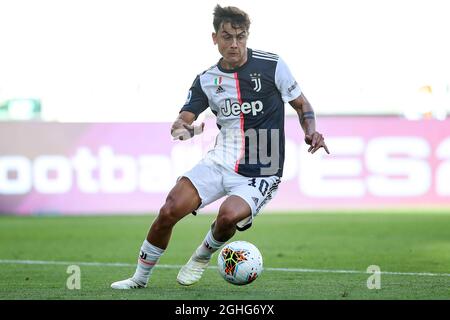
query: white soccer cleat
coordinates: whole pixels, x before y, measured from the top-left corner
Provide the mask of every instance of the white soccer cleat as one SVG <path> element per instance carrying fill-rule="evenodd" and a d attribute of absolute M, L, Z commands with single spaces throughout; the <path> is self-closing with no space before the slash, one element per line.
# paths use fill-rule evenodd
<path fill-rule="evenodd" d="M 208 266 L 210 260 L 204 260 L 196 258 L 192 256 L 189 260 L 180 270 L 177 277 L 177 280 L 179 284 L 187 286 L 194 284 L 200 280 L 204 272 Z"/>
<path fill-rule="evenodd" d="M 147 286 L 137 282 L 137 281 L 131 278 L 124 280 L 115 282 L 111 284 L 111 288 L 116 289 L 124 290 L 133 289 L 145 288 Z"/>

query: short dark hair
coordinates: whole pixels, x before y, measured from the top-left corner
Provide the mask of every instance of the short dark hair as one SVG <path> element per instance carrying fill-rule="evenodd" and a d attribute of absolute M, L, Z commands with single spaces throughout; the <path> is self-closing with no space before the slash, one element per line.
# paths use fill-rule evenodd
<path fill-rule="evenodd" d="M 216 33 L 220 27 L 224 23 L 231 23 L 232 28 L 242 28 L 248 31 L 251 23 L 248 14 L 236 7 L 231 6 L 223 7 L 217 4 L 214 10 L 213 17 L 214 15 L 213 25 Z"/>

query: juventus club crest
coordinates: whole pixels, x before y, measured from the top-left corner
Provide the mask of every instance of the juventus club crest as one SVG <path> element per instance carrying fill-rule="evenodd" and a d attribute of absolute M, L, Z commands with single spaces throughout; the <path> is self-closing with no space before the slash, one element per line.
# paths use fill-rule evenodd
<path fill-rule="evenodd" d="M 261 74 L 257 73 L 252 73 L 251 75 L 250 73 L 251 80 L 254 84 L 254 86 L 253 90 L 257 92 L 259 92 L 261 89 Z"/>

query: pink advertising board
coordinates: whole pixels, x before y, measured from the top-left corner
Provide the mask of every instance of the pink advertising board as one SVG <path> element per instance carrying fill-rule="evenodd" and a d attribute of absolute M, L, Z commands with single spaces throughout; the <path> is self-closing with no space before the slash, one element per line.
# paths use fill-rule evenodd
<path fill-rule="evenodd" d="M 170 123 L 46 123 L 32 122 L 0 123 L 0 213 L 25 215 L 45 213 L 66 214 L 123 214 L 157 212 L 163 203 L 168 192 L 181 174 L 192 167 L 213 145 L 218 130 L 212 118 L 206 122 L 206 129 L 203 134 L 185 142 L 173 141 L 170 135 Z M 432 207 L 450 209 L 450 120 L 442 121 L 434 120 L 412 121 L 394 117 L 319 117 L 317 129 L 324 134 L 331 156 L 321 150 L 311 155 L 303 142 L 303 134 L 297 119 L 288 117 L 286 121 L 286 158 L 283 178 L 277 194 L 265 210 L 296 211 L 330 209 L 359 209 Z M 215 212 L 220 204 L 221 200 L 204 208 L 206 212 Z"/>

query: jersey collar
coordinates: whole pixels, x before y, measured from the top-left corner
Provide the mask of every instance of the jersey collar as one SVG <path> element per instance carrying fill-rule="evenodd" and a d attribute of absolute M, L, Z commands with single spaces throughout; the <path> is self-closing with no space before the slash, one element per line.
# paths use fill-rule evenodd
<path fill-rule="evenodd" d="M 237 68 L 233 69 L 225 69 L 221 67 L 220 62 L 223 58 L 221 58 L 217 64 L 218 69 L 222 72 L 225 73 L 233 73 L 238 72 L 245 68 L 249 62 L 252 55 L 251 53 L 253 49 L 247 48 L 247 61 L 241 66 Z"/>

